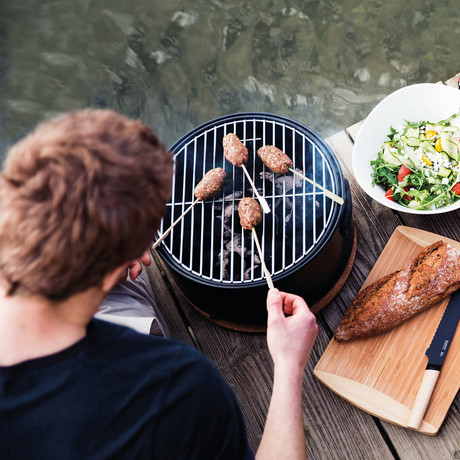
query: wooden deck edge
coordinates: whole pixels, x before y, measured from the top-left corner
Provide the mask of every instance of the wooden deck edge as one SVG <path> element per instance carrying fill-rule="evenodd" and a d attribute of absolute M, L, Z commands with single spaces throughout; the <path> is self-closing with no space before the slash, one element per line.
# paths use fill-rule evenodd
<path fill-rule="evenodd" d="M 445 84 L 453 87 L 458 88 L 459 81 L 460 77 L 460 72 L 456 74 L 456 75 L 445 81 Z"/>

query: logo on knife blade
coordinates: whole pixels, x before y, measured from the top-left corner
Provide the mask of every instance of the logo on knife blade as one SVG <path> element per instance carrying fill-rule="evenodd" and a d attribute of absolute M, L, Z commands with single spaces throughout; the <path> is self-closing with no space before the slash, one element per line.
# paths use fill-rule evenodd
<path fill-rule="evenodd" d="M 442 345 L 442 349 L 444 352 L 447 348 L 449 343 L 449 340 L 445 340 L 443 346 Z"/>

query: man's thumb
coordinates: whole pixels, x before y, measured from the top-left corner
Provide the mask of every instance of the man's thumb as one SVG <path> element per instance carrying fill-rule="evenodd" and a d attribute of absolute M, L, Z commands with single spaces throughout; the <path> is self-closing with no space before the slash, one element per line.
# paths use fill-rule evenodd
<path fill-rule="evenodd" d="M 267 297 L 267 309 L 269 317 L 275 317 L 282 314 L 283 310 L 282 299 L 279 289 L 273 288 L 269 290 Z"/>

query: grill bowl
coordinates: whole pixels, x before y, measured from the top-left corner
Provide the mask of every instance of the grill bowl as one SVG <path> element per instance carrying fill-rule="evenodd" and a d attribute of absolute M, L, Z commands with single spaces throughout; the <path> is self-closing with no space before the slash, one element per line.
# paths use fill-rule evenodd
<path fill-rule="evenodd" d="M 211 200 L 197 203 L 174 228 L 157 249 L 170 269 L 184 294 L 197 309 L 215 322 L 237 329 L 254 330 L 264 329 L 266 322 L 265 302 L 267 287 L 260 259 L 251 232 L 243 230 L 239 222 L 237 208 L 240 198 L 255 195 L 241 168 L 235 167 L 225 160 L 221 141 L 226 133 L 234 132 L 249 149 L 247 169 L 260 194 L 265 196 L 271 210 L 256 229 L 262 247 L 263 257 L 277 289 L 302 295 L 310 305 L 316 304 L 335 287 L 352 259 L 354 238 L 351 198 L 347 181 L 343 177 L 337 158 L 321 137 L 309 128 L 291 119 L 268 113 L 242 113 L 229 115 L 212 120 L 191 131 L 172 146 L 171 150 L 175 155 L 175 169 L 172 196 L 159 233 L 160 236 L 194 200 L 194 187 L 210 168 L 221 167 L 227 171 L 227 180 L 224 189 Z M 346 205 L 341 206 L 327 198 L 320 190 L 291 173 L 282 176 L 271 172 L 262 163 L 256 152 L 262 145 L 274 145 L 291 157 L 295 169 L 343 198 Z"/>

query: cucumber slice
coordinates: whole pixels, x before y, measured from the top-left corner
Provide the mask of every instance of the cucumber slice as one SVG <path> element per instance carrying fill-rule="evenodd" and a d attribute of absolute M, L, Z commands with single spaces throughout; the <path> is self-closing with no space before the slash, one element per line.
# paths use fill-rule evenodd
<path fill-rule="evenodd" d="M 416 152 L 414 149 L 407 145 L 404 145 L 404 151 L 405 153 L 408 157 L 413 166 L 417 167 L 415 168 L 420 168 L 421 164 Z M 408 165 L 405 161 L 405 165 L 408 166 Z"/>
<path fill-rule="evenodd" d="M 459 130 L 459 127 L 457 126 L 446 126 L 448 127 L 444 127 L 443 132 L 455 132 Z"/>
<path fill-rule="evenodd" d="M 419 128 L 408 128 L 405 134 L 407 138 L 418 138 L 419 136 Z"/>
<path fill-rule="evenodd" d="M 436 155 L 438 152 L 434 147 L 429 141 L 423 141 L 421 142 L 420 143 L 420 147 L 427 151 L 428 152 Z"/>
<path fill-rule="evenodd" d="M 447 177 L 451 174 L 451 170 L 442 166 L 439 168 L 438 175 L 442 177 Z"/>
<path fill-rule="evenodd" d="M 441 146 L 443 151 L 447 153 L 450 157 L 456 161 L 459 161 L 459 151 L 458 147 L 456 143 L 448 139 L 446 135 L 445 134 L 441 134 Z"/>
<path fill-rule="evenodd" d="M 401 165 L 401 161 L 395 156 L 393 154 L 390 150 L 390 149 L 385 146 L 384 147 L 382 156 L 385 162 L 386 162 L 393 165 Z"/>
<path fill-rule="evenodd" d="M 418 200 L 411 200 L 407 205 L 407 207 L 414 209 L 423 209 L 423 208 Z"/>
<path fill-rule="evenodd" d="M 420 139 L 417 137 L 409 137 L 406 142 L 408 143 L 406 144 L 412 147 L 418 147 L 420 144 Z"/>

